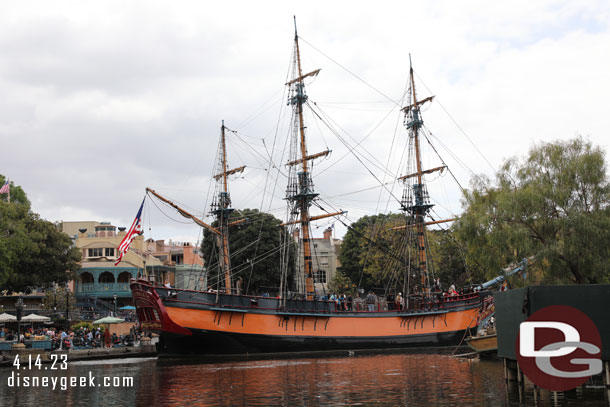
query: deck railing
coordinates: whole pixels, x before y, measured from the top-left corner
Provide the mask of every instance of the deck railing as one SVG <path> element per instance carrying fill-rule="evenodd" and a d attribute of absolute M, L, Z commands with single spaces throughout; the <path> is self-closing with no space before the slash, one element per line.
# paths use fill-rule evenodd
<path fill-rule="evenodd" d="M 125 282 L 111 283 L 80 283 L 80 282 L 76 284 L 76 293 L 90 293 L 121 292 L 128 293 L 130 292 L 129 283 Z"/>

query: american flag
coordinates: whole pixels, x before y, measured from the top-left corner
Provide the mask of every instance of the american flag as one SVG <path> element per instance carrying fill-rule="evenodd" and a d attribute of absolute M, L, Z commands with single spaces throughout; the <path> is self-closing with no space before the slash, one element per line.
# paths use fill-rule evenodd
<path fill-rule="evenodd" d="M 119 245 L 117 249 L 119 254 L 119 256 L 114 264 L 116 267 L 121 261 L 123 256 L 129 249 L 130 245 L 137 235 L 142 234 L 141 216 L 143 208 L 145 197 L 134 220 L 130 228 L 126 234 L 124 238 Z"/>
<path fill-rule="evenodd" d="M 8 194 L 10 190 L 9 189 L 9 181 L 6 181 L 4 185 L 0 188 L 0 194 Z"/>

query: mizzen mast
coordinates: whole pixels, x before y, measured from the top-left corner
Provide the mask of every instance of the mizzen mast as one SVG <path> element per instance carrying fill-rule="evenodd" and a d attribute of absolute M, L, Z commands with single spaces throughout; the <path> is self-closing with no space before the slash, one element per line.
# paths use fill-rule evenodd
<path fill-rule="evenodd" d="M 218 233 L 216 234 L 219 251 L 219 264 L 221 273 L 224 274 L 225 282 L 225 290 L 227 294 L 232 294 L 231 269 L 229 247 L 229 226 L 236 223 L 240 223 L 240 220 L 229 224 L 229 218 L 234 209 L 230 207 L 231 201 L 228 189 L 228 176 L 234 174 L 242 172 L 246 166 L 243 166 L 229 170 L 227 168 L 226 139 L 225 132 L 226 128 L 223 120 L 221 128 L 221 136 L 218 161 L 218 166 L 222 171 L 214 176 L 217 183 L 217 188 L 218 193 L 214 196 L 211 207 L 212 213 L 216 216 Z"/>
<path fill-rule="evenodd" d="M 219 149 L 218 166 L 222 171 L 214 176 L 216 183 L 216 191 L 211 206 L 212 212 L 216 217 L 217 223 L 216 227 L 208 224 L 150 188 L 146 188 L 146 191 L 165 203 L 177 210 L 184 217 L 190 219 L 200 226 L 206 229 L 216 237 L 219 250 L 219 265 L 221 273 L 224 274 L 225 282 L 225 289 L 227 294 L 232 294 L 231 271 L 229 245 L 229 227 L 244 222 L 246 219 L 240 219 L 229 223 L 229 218 L 234 209 L 230 208 L 231 202 L 228 187 L 228 176 L 234 174 L 243 172 L 245 166 L 240 167 L 228 170 L 227 165 L 226 142 L 224 120 L 221 127 L 221 137 Z"/>

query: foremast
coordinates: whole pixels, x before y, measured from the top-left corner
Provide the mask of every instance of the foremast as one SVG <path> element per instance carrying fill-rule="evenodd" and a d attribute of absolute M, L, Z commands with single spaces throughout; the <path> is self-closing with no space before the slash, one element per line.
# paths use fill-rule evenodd
<path fill-rule="evenodd" d="M 298 220 L 288 221 L 282 225 L 300 224 L 300 234 L 303 250 L 303 268 L 305 280 L 306 299 L 314 299 L 315 293 L 313 270 L 310 221 L 337 215 L 343 212 L 340 212 L 310 217 L 309 209 L 318 194 L 314 192 L 314 187 L 308 163 L 311 160 L 328 155 L 330 151 L 326 151 L 311 155 L 307 154 L 306 133 L 306 128 L 303 115 L 303 106 L 308 98 L 305 92 L 304 79 L 318 74 L 320 70 L 315 70 L 303 75 L 300 56 L 299 39 L 297 32 L 295 18 L 295 25 L 293 71 L 293 79 L 285 84 L 290 88 L 289 104 L 293 106 L 293 144 L 291 160 L 286 165 L 291 166 L 299 166 L 300 170 L 295 177 L 290 177 L 287 192 L 286 198 L 291 205 L 291 216 L 297 216 Z"/>

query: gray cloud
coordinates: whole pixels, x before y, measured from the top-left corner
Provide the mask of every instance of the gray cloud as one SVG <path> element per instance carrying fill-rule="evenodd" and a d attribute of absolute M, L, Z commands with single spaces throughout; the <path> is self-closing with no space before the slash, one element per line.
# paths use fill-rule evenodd
<path fill-rule="evenodd" d="M 236 207 L 262 207 L 282 216 L 285 179 L 273 173 L 268 181 L 265 158 L 278 134 L 273 160 L 280 164 L 287 131 L 286 100 L 282 96 L 292 44 L 292 14 L 298 14 L 304 70 L 323 69 L 307 89 L 311 99 L 353 138 L 351 146 L 371 134 L 356 151 L 385 165 L 393 148 L 390 174 L 405 174 L 400 152 L 406 136 L 395 108 L 405 88 L 411 52 L 420 96 L 436 93 L 437 101 L 424 112 L 425 122 L 434 135 L 438 149 L 465 187 L 472 173 L 494 173 L 462 133 L 463 128 L 495 169 L 505 157 L 524 154 L 533 142 L 565 139 L 582 132 L 608 151 L 609 120 L 602 97 L 609 93 L 608 12 L 605 2 L 513 2 L 498 10 L 487 3 L 438 1 L 423 5 L 382 4 L 376 9 L 361 9 L 343 4 L 310 3 L 300 8 L 277 1 L 264 7 L 247 1 L 211 6 L 198 3 L 107 2 L 91 5 L 68 2 L 21 2 L 10 5 L 0 17 L 0 134 L 4 152 L 0 171 L 26 190 L 37 212 L 49 220 L 97 220 L 129 225 L 147 185 L 204 214 L 222 119 L 241 136 L 229 138 L 230 165 L 248 165 L 246 173 L 230 185 Z M 350 219 L 399 207 L 395 201 L 387 204 L 388 194 L 337 138 L 309 116 L 310 152 L 333 149 L 332 159 L 317 163 L 315 183 L 322 196 L 333 196 L 333 205 L 350 211 Z M 198 238 L 198 227 L 171 221 L 166 215 L 179 219 L 168 209 L 165 214 L 149 203 L 145 224 L 153 238 Z M 430 186 L 443 217 L 459 211 L 459 191 L 445 175 L 442 187 Z M 380 180 L 391 183 L 392 177 L 366 162 Z M 275 199 L 260 199 L 267 179 L 267 192 L 275 190 Z M 402 185 L 393 185 L 393 194 L 400 197 Z M 452 154 L 469 167 L 464 169 Z"/>

